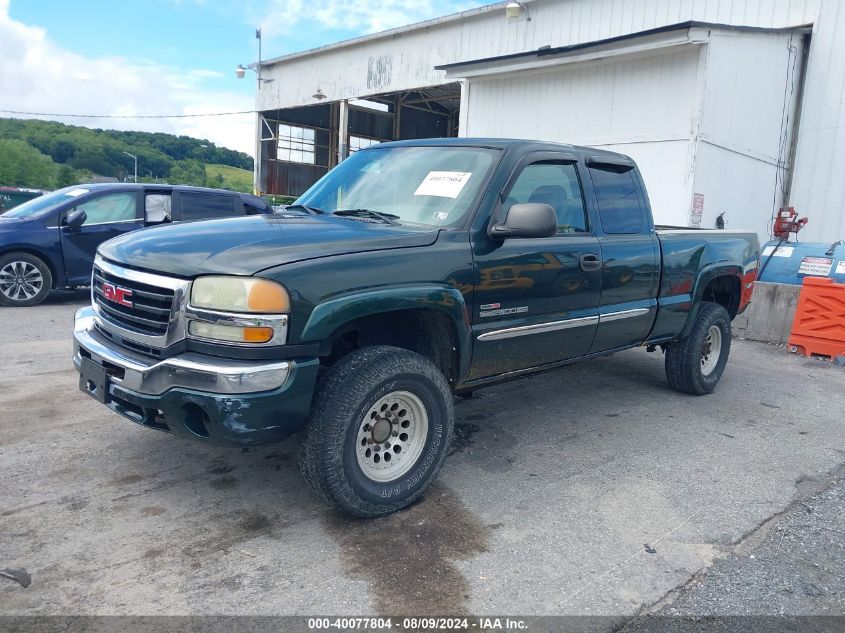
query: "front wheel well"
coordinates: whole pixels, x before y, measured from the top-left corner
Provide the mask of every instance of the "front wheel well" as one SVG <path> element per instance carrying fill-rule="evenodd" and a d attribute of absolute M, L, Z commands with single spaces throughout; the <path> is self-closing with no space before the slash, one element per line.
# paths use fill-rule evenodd
<path fill-rule="evenodd" d="M 713 279 L 708 283 L 703 292 L 702 300 L 722 305 L 727 311 L 732 321 L 739 311 L 741 296 L 740 280 L 735 275 L 722 275 Z"/>
<path fill-rule="evenodd" d="M 330 345 L 324 345 L 320 359 L 322 368 L 327 369 L 349 353 L 357 349 L 377 345 L 388 345 L 405 349 L 418 353 L 433 362 L 443 373 L 453 388 L 457 381 L 460 368 L 460 355 L 457 328 L 452 319 L 444 313 L 433 309 L 412 309 L 393 311 L 365 316 L 350 322 L 335 331 L 330 340 Z"/>

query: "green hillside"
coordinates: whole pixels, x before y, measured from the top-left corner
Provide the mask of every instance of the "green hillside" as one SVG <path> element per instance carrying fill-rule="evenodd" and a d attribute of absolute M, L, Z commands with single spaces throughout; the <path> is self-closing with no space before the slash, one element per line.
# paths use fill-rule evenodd
<path fill-rule="evenodd" d="M 121 180 L 133 178 L 134 162 L 124 151 L 138 156 L 138 181 L 154 181 L 205 186 L 223 186 L 227 188 L 251 191 L 253 160 L 248 154 L 217 146 L 208 140 L 161 133 L 93 129 L 48 121 L 0 118 L 0 186 L 16 186 L 51 189 L 91 180 L 99 177 Z"/>
<path fill-rule="evenodd" d="M 250 193 L 253 191 L 253 172 L 249 170 L 222 164 L 207 164 L 205 168 L 206 170 L 206 176 L 207 186 L 221 188 Z"/>

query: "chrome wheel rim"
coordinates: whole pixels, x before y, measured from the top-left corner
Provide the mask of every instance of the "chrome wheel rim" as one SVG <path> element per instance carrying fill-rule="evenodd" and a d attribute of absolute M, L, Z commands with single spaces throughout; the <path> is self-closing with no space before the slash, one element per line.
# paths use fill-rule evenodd
<path fill-rule="evenodd" d="M 415 394 L 405 391 L 394 391 L 380 398 L 368 411 L 359 424 L 356 440 L 356 453 L 358 464 L 365 476 L 375 482 L 384 483 L 394 481 L 404 475 L 416 464 L 425 446 L 429 424 L 426 409 L 421 400 Z"/>
<path fill-rule="evenodd" d="M 41 272 L 32 263 L 24 261 L 13 261 L 6 264 L 0 271 L 0 291 L 4 296 L 13 301 L 24 301 L 34 298 L 42 290 L 44 282 Z"/>
<path fill-rule="evenodd" d="M 705 338 L 701 358 L 701 371 L 704 376 L 709 376 L 715 369 L 718 363 L 721 354 L 722 340 L 722 334 L 721 330 L 718 326 L 714 325 L 709 328 Z"/>

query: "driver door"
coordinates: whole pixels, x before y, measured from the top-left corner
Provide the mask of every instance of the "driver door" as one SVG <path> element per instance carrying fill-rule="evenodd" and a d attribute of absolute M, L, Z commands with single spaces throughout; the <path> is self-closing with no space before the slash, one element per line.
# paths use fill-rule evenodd
<path fill-rule="evenodd" d="M 125 233 L 143 227 L 143 221 L 138 210 L 138 194 L 135 190 L 95 195 L 81 201 L 74 207 L 65 212 L 60 228 L 63 260 L 69 285 L 86 285 L 90 280 L 92 267 L 97 248 L 102 242 Z M 66 218 L 75 210 L 83 210 L 87 217 L 83 225 L 76 231 L 66 225 Z"/>
<path fill-rule="evenodd" d="M 555 210 L 558 220 L 558 234 L 544 238 L 512 238 L 498 242 L 488 241 L 486 233 L 474 247 L 476 273 L 473 330 L 475 341 L 470 381 L 561 361 L 587 354 L 596 332 L 601 284 L 601 252 L 598 239 L 590 222 L 582 190 L 580 173 L 574 157 L 545 153 L 531 157 L 518 169 L 504 195 L 502 207 L 496 215 L 503 218 L 508 208 L 515 203 L 546 203 Z"/>

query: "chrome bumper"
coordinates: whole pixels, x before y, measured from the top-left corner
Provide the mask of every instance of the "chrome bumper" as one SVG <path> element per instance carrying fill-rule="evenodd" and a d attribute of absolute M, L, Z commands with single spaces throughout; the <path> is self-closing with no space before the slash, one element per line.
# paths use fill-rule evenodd
<path fill-rule="evenodd" d="M 253 393 L 278 389 L 286 382 L 293 369 L 293 361 L 242 361 L 219 359 L 200 354 L 190 352 L 159 361 L 154 361 L 143 356 L 114 348 L 113 344 L 95 330 L 94 313 L 91 307 L 84 307 L 76 312 L 74 327 L 74 366 L 80 371 L 83 355 L 110 369 L 110 382 L 137 393 L 149 395 L 160 395 L 173 388 L 181 388 L 223 395 Z"/>

